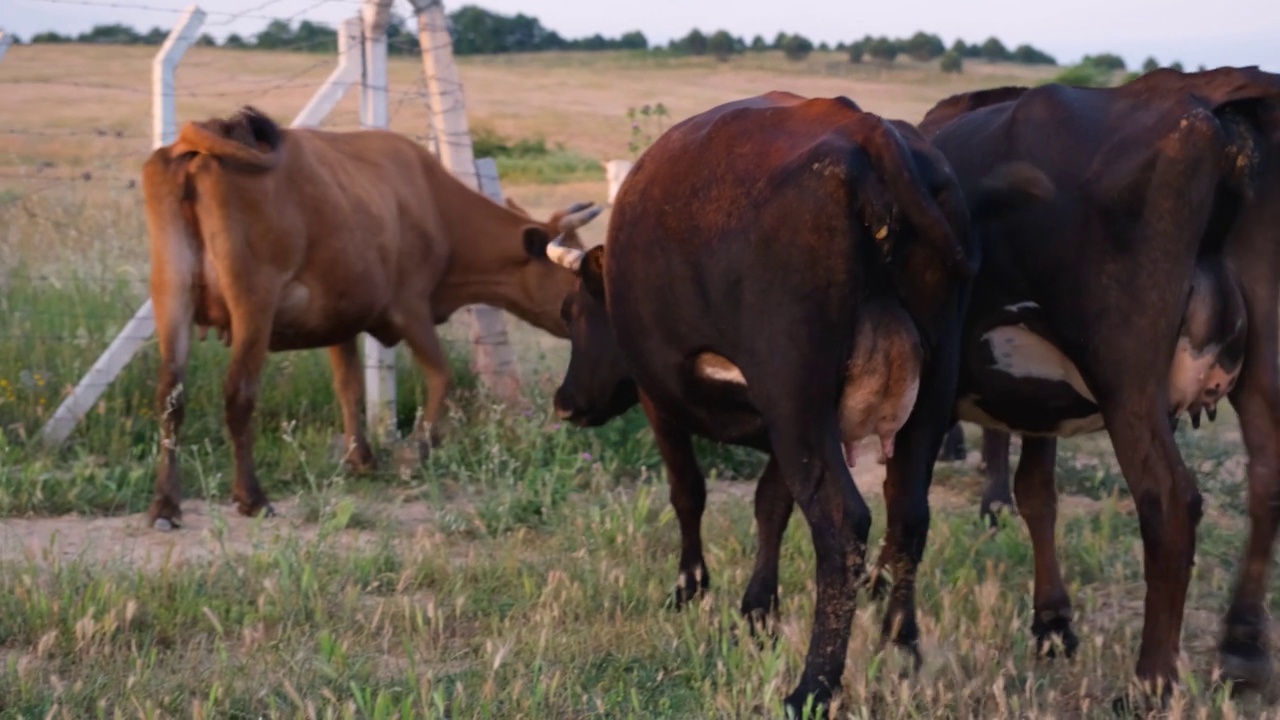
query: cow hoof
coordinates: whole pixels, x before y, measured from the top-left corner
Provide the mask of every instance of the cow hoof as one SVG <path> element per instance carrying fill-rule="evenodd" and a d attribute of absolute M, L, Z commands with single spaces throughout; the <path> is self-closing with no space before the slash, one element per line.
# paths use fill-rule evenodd
<path fill-rule="evenodd" d="M 1036 641 L 1036 648 L 1037 656 L 1053 659 L 1057 657 L 1060 648 L 1064 658 L 1071 659 L 1074 655 L 1079 644 L 1079 640 L 1072 630 L 1070 616 L 1054 615 L 1044 622 L 1038 618 L 1032 623 L 1032 631 Z"/>
<path fill-rule="evenodd" d="M 243 516 L 248 517 L 258 517 L 271 518 L 276 517 L 277 513 L 272 505 L 264 500 L 254 503 L 250 503 L 238 500 L 236 504 L 238 512 Z"/>
<path fill-rule="evenodd" d="M 823 686 L 813 690 L 805 690 L 803 683 L 791 694 L 785 698 L 784 703 L 785 716 L 790 720 L 827 720 L 828 716 L 831 697 L 831 692 Z"/>
<path fill-rule="evenodd" d="M 668 608 L 678 611 L 682 610 L 685 606 L 704 593 L 710 586 L 709 576 L 705 567 L 700 567 L 692 573 L 682 571 L 674 589 L 666 604 Z"/>
<path fill-rule="evenodd" d="M 182 515 L 181 511 L 177 503 L 168 498 L 162 497 L 156 497 L 151 504 L 148 511 L 148 516 L 153 528 L 162 531 L 170 531 L 181 526 L 180 520 Z"/>
<path fill-rule="evenodd" d="M 1219 652 L 1219 660 L 1222 680 L 1231 682 L 1235 691 L 1261 691 L 1270 685 L 1273 671 L 1271 660 L 1268 652 L 1258 644 L 1239 643 L 1228 640 L 1221 645 Z"/>
<path fill-rule="evenodd" d="M 1013 514 L 1013 505 L 1011 499 L 989 499 L 985 498 L 982 500 L 980 513 L 983 520 L 989 528 L 994 529 L 1000 526 L 1002 516 Z"/>

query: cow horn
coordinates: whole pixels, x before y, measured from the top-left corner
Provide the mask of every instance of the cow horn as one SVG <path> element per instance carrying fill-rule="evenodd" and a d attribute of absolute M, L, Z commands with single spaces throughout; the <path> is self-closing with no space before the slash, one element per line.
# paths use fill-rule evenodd
<path fill-rule="evenodd" d="M 562 245 L 563 234 L 549 243 L 546 249 L 547 257 L 553 262 L 573 272 L 578 272 L 586 253 L 582 251 Z"/>
<path fill-rule="evenodd" d="M 567 233 L 577 229 L 583 226 L 595 218 L 603 211 L 602 207 L 594 206 L 589 202 L 586 208 L 571 212 L 560 219 L 559 224 L 559 229 L 561 233 Z"/>
<path fill-rule="evenodd" d="M 569 215 L 586 209 L 590 207 L 594 204 L 592 201 L 580 201 L 572 204 L 566 208 L 563 212 L 564 215 Z"/>

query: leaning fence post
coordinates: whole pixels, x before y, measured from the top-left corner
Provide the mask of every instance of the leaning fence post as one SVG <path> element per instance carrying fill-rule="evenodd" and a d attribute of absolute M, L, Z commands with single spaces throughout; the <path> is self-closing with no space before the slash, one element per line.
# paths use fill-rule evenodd
<path fill-rule="evenodd" d="M 2 60 L 7 50 L 12 43 L 14 37 L 2 30 L 0 30 L 0 58 Z"/>
<path fill-rule="evenodd" d="M 65 440 L 110 384 L 156 331 L 152 300 L 148 298 L 55 411 L 40 433 L 46 443 L 58 444 Z M 157 148 L 175 141 L 177 133 L 174 92 L 174 70 L 184 54 L 195 40 L 206 14 L 194 3 L 181 16 L 153 60 L 153 147 Z"/>
<path fill-rule="evenodd" d="M 388 124 L 388 85 L 386 32 L 392 0 L 365 0 L 362 8 L 363 26 L 363 62 L 364 70 L 360 101 L 360 117 L 362 128 L 386 128 Z M 395 349 L 383 345 L 370 335 L 364 335 L 364 363 L 366 402 L 366 422 L 372 435 L 385 441 L 396 438 Z"/>
<path fill-rule="evenodd" d="M 411 0 L 418 18 L 419 36 L 439 157 L 444 165 L 462 182 L 473 189 L 480 190 L 459 75 L 451 52 L 452 42 L 447 26 L 443 3 L 439 0 Z M 499 309 L 485 305 L 473 305 L 463 309 L 470 315 L 470 337 L 472 345 L 472 366 L 483 384 L 500 399 L 518 402 L 522 396 L 518 367 L 510 343 L 503 314 Z"/>
<path fill-rule="evenodd" d="M 338 37 L 338 64 L 321 86 L 297 115 L 291 124 L 294 128 L 318 126 L 321 122 L 341 100 L 349 88 L 360 81 L 363 67 L 362 56 L 363 21 L 361 17 L 352 17 L 342 23 Z"/>

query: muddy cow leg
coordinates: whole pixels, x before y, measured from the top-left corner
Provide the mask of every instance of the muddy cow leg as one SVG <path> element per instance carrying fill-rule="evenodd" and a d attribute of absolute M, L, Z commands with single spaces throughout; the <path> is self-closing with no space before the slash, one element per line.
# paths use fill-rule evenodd
<path fill-rule="evenodd" d="M 838 389 L 813 382 L 812 376 L 838 378 L 838 371 L 803 373 L 803 369 L 823 368 L 820 360 L 800 353 L 762 369 L 760 376 L 774 378 L 751 392 L 769 430 L 771 444 L 787 489 L 801 509 L 809 525 L 816 556 L 816 598 L 813 625 L 804 670 L 797 686 L 784 702 L 798 718 L 809 703 L 825 718 L 830 699 L 840 686 L 856 603 L 856 581 L 864 575 L 866 545 L 871 523 L 871 511 L 855 487 L 844 460 L 834 402 Z"/>
<path fill-rule="evenodd" d="M 1277 341 L 1277 296 L 1274 280 L 1267 265 L 1256 263 L 1250 268 L 1242 263 L 1239 268 L 1247 309 L 1248 345 L 1244 368 L 1229 398 L 1237 411 L 1248 457 L 1249 537 L 1225 620 L 1225 630 L 1219 649 L 1223 677 L 1252 688 L 1265 687 L 1271 678 L 1272 664 L 1269 652 L 1267 615 L 1264 604 L 1277 529 L 1280 524 L 1280 384 L 1277 379 L 1276 355 Z"/>
<path fill-rule="evenodd" d="M 642 393 L 641 403 L 652 427 L 657 445 L 667 471 L 670 493 L 670 501 L 675 511 L 680 528 L 682 548 L 679 563 L 679 574 L 672 598 L 673 604 L 678 610 L 710 586 L 710 578 L 703 554 L 701 535 L 701 523 L 706 501 L 705 479 L 696 459 L 690 435 L 665 418 Z"/>
<path fill-rule="evenodd" d="M 1036 639 L 1038 653 L 1051 657 L 1056 655 L 1055 637 L 1059 639 L 1065 656 L 1072 657 L 1078 645 L 1078 640 L 1071 628 L 1072 612 L 1070 600 L 1063 582 L 1056 549 L 1057 494 L 1055 482 L 1056 438 L 1024 437 L 1021 455 L 1015 477 L 1015 488 L 1018 511 L 1027 527 L 1033 548 L 1035 573 L 1033 601 L 1034 613 L 1032 632 Z"/>
<path fill-rule="evenodd" d="M 334 387 L 341 409 L 344 433 L 344 462 L 354 470 L 364 471 L 373 469 L 374 459 L 361 424 L 361 407 L 364 391 L 364 385 L 357 338 L 353 337 L 350 341 L 329 347 L 329 357 L 333 372 Z"/>
<path fill-rule="evenodd" d="M 985 467 L 986 483 L 980 505 L 980 514 L 992 528 L 998 525 L 999 513 L 1003 510 L 1014 510 L 1014 502 L 1010 493 L 1009 470 L 1010 434 L 999 430 L 984 428 L 982 454 Z"/>
<path fill-rule="evenodd" d="M 777 612 L 779 602 L 778 585 L 780 546 L 792 513 L 794 501 L 783 477 L 776 457 L 771 456 L 757 486 L 754 505 L 758 537 L 758 546 L 754 570 L 742 600 L 741 612 L 751 621 L 752 630 L 762 629 L 766 625 L 768 618 Z"/>
<path fill-rule="evenodd" d="M 445 399 L 451 380 L 451 370 L 446 356 L 428 312 L 416 321 L 407 321 L 400 332 L 423 373 L 426 396 L 421 426 L 413 429 L 424 455 L 440 443 L 439 423 L 443 412 Z"/>
<path fill-rule="evenodd" d="M 1119 393 L 1112 401 L 1103 403 L 1103 413 L 1119 463 L 1136 506 L 1144 549 L 1144 575 L 1147 586 L 1142 641 L 1136 673 L 1148 693 L 1160 698 L 1167 697 L 1176 681 L 1182 620 L 1195 549 L 1196 530 L 1202 514 L 1202 497 L 1175 444 L 1163 404 L 1147 393 L 1145 397 L 1130 393 Z"/>
<path fill-rule="evenodd" d="M 178 526 L 181 516 L 181 487 L 177 447 L 179 434 L 185 417 L 187 368 L 194 312 L 189 287 L 178 287 L 185 279 L 165 277 L 153 283 L 152 293 L 160 355 L 160 376 L 157 392 L 157 415 L 160 421 L 160 459 L 155 485 L 155 494 L 148 511 L 149 520 L 153 527 L 166 530 Z"/>

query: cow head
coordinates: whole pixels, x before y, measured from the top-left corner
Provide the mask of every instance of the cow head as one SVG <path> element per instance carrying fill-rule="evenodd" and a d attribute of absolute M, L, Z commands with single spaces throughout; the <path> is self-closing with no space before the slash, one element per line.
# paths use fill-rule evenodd
<path fill-rule="evenodd" d="M 524 249 L 527 255 L 520 273 L 521 294 L 525 299 L 520 308 L 512 308 L 522 319 L 560 338 L 568 338 L 568 330 L 560 312 L 562 299 L 576 287 L 576 278 L 555 263 L 547 261 L 546 248 L 553 237 L 565 248 L 581 251 L 585 248 L 576 231 L 598 216 L 604 209 L 591 202 L 579 202 L 557 211 L 545 222 L 536 221 L 522 207 L 507 199 L 507 208 L 523 217 L 526 222 L 523 232 Z"/>
<path fill-rule="evenodd" d="M 568 328 L 571 345 L 571 355 L 564 379 L 554 395 L 554 406 L 559 417 L 581 427 L 598 426 L 623 413 L 638 402 L 637 389 L 624 362 L 606 311 L 604 284 L 604 246 L 597 246 L 586 252 L 568 246 L 559 238 L 545 246 L 545 255 L 555 263 L 573 272 L 578 279 L 576 288 L 563 299 L 561 316 Z"/>

